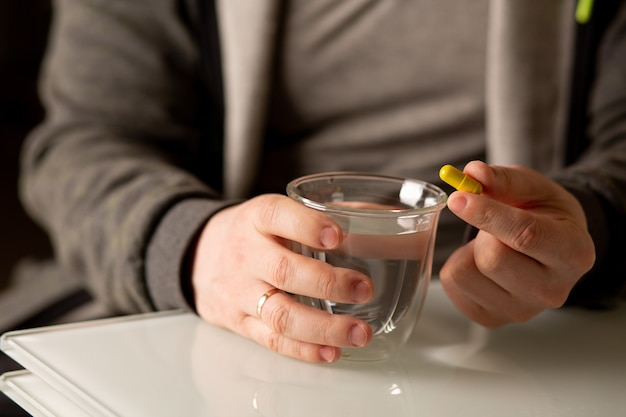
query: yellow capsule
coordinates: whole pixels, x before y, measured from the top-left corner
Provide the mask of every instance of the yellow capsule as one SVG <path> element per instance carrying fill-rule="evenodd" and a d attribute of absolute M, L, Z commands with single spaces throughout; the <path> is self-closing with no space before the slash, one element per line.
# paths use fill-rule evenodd
<path fill-rule="evenodd" d="M 477 181 L 451 165 L 445 165 L 439 170 L 439 175 L 442 180 L 458 190 L 470 192 L 476 194 L 480 194 L 482 191 L 482 185 Z"/>

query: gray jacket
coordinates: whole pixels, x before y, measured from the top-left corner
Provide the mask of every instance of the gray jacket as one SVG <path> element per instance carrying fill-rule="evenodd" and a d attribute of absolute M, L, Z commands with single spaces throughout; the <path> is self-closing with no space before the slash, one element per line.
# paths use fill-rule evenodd
<path fill-rule="evenodd" d="M 249 196 L 257 171 L 261 151 L 274 43 L 281 0 L 217 0 L 215 9 L 211 0 L 57 0 L 49 47 L 42 76 L 42 95 L 47 112 L 46 119 L 30 136 L 23 150 L 21 192 L 26 209 L 49 231 L 60 266 L 67 272 L 84 278 L 93 292 L 119 313 L 194 306 L 188 280 L 188 250 L 204 224 L 215 211 Z M 624 287 L 626 275 L 621 257 L 626 251 L 620 236 L 626 232 L 626 50 L 626 8 L 621 0 L 602 39 L 597 58 L 591 62 L 593 81 L 583 107 L 590 119 L 573 135 L 569 108 L 574 92 L 570 83 L 577 29 L 573 19 L 574 0 L 493 0 L 488 39 L 487 144 L 489 162 L 501 164 L 520 163 L 549 173 L 577 196 L 585 208 L 598 253 L 597 265 L 572 294 L 572 301 L 592 301 L 616 294 Z M 586 152 L 570 161 L 566 158 L 570 135 L 590 139 Z M 623 272 L 608 274 L 617 267 Z"/>

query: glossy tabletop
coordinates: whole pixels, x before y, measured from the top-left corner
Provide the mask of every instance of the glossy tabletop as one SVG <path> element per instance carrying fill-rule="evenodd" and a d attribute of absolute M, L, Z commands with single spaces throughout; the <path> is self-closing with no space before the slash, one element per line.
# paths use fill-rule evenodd
<path fill-rule="evenodd" d="M 360 416 L 568 416 L 626 416 L 626 304 L 610 311 L 595 311 L 567 308 L 545 312 L 528 323 L 511 325 L 495 330 L 487 330 L 472 324 L 455 310 L 436 281 L 431 284 L 422 316 L 410 341 L 400 356 L 387 362 L 359 363 L 343 361 L 330 365 L 309 364 L 280 356 L 236 335 L 209 325 L 190 313 L 169 312 L 10 333 L 3 336 L 2 349 L 26 366 L 34 375 L 21 373 L 5 375 L 3 389 L 14 394 L 18 401 L 40 404 L 51 416 L 300 416 Z"/>

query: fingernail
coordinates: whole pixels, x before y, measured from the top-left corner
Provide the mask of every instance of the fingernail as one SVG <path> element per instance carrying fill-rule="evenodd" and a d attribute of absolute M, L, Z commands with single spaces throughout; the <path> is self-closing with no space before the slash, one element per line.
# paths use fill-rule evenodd
<path fill-rule="evenodd" d="M 350 342 L 353 346 L 358 347 L 362 347 L 367 343 L 368 339 L 367 332 L 358 324 L 353 326 L 350 332 L 349 337 Z"/>
<path fill-rule="evenodd" d="M 331 363 L 337 360 L 338 355 L 336 353 L 336 349 L 332 347 L 328 346 L 324 346 L 320 348 L 319 353 L 323 360 L 327 362 L 327 363 Z"/>
<path fill-rule="evenodd" d="M 368 301 L 372 295 L 372 291 L 371 287 L 367 283 L 363 281 L 359 281 L 354 287 L 352 293 L 352 300 L 356 303 L 364 303 Z"/>
<path fill-rule="evenodd" d="M 467 198 L 461 195 L 455 195 L 449 199 L 447 204 L 449 209 L 455 213 L 459 213 L 463 211 L 467 204 Z"/>
<path fill-rule="evenodd" d="M 322 244 L 325 248 L 334 248 L 338 245 L 339 241 L 339 237 L 337 232 L 333 227 L 328 227 L 323 229 L 321 233 L 320 240 Z"/>

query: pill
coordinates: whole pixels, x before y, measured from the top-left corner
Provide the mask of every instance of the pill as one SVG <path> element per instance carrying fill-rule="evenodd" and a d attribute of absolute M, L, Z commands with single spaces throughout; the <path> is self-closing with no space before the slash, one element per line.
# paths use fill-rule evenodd
<path fill-rule="evenodd" d="M 478 182 L 455 167 L 451 165 L 445 165 L 439 170 L 439 175 L 442 180 L 453 187 L 458 190 L 471 192 L 479 195 L 482 191 L 482 185 Z"/>

